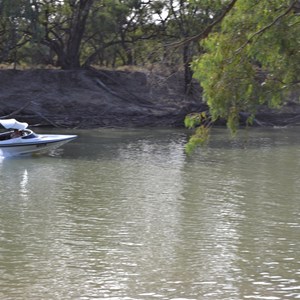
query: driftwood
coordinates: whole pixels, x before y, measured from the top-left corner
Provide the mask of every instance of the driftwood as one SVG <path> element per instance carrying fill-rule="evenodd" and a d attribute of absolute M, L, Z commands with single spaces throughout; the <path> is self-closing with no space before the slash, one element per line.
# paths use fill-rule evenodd
<path fill-rule="evenodd" d="M 31 100 L 18 109 L 9 114 L 4 116 L 0 116 L 0 119 L 6 119 L 11 118 L 21 113 L 24 109 L 33 104 L 37 104 L 33 101 Z M 62 127 L 61 125 L 57 125 L 56 123 L 52 121 L 41 113 L 36 111 L 32 109 L 31 110 L 33 113 L 34 114 L 38 116 L 42 119 L 44 120 L 51 125 L 57 128 Z M 35 126 L 37 126 L 36 124 Z"/>
<path fill-rule="evenodd" d="M 3 116 L 0 116 L 0 119 L 5 119 L 10 118 L 20 113 L 21 112 L 31 104 L 32 104 L 32 101 L 28 101 L 27 103 L 20 108 L 7 115 Z"/>
<path fill-rule="evenodd" d="M 120 95 L 112 90 L 105 84 L 103 82 L 99 77 L 104 77 L 110 81 L 114 83 L 114 85 L 119 86 L 121 86 L 119 82 L 114 79 L 103 71 L 98 70 L 92 67 L 89 67 L 88 70 L 92 72 L 95 77 L 97 77 L 96 82 L 99 86 L 112 95 L 124 101 L 133 103 L 134 104 L 139 105 L 152 107 L 153 103 L 147 100 L 143 99 L 142 99 L 133 93 L 131 92 L 123 86 L 122 87 L 125 93 L 129 95 L 130 99 Z"/>
<path fill-rule="evenodd" d="M 63 126 L 58 125 L 52 121 L 51 120 L 40 113 L 38 112 L 34 112 L 35 114 L 39 116 L 39 117 L 43 119 L 53 126 L 57 128 L 61 127 Z"/>
<path fill-rule="evenodd" d="M 113 91 L 109 88 L 98 78 L 94 80 L 96 81 L 96 83 L 102 88 L 109 93 L 114 96 L 121 99 L 122 100 L 126 100 L 124 101 L 128 100 L 123 97 L 119 95 L 115 92 Z"/>

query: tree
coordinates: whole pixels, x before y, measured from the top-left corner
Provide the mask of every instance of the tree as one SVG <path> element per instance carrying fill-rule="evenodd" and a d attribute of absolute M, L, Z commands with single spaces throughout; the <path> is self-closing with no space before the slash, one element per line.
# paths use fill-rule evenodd
<path fill-rule="evenodd" d="M 202 45 L 206 52 L 203 56 L 196 58 L 193 63 L 194 77 L 199 80 L 203 90 L 203 97 L 209 108 L 209 113 L 192 114 L 186 117 L 185 123 L 187 127 L 197 129 L 187 145 L 187 152 L 192 151 L 197 144 L 207 141 L 209 129 L 216 120 L 221 118 L 226 120 L 231 132 L 235 133 L 239 125 L 240 115 L 245 112 L 248 116 L 247 123 L 251 124 L 259 107 L 266 104 L 270 107 L 278 107 L 288 100 L 291 93 L 296 90 L 299 92 L 300 82 L 300 54 L 299 50 L 300 42 L 300 20 L 299 16 L 300 0 L 276 0 L 272 1 L 264 0 L 255 1 L 249 0 L 238 0 L 222 22 L 220 29 L 210 34 L 208 38 L 202 41 Z"/>
<path fill-rule="evenodd" d="M 94 0 L 72 0 L 62 1 L 52 0 L 42 1 L 32 0 L 32 14 L 34 17 L 30 20 L 31 26 L 27 33 L 38 42 L 48 47 L 57 55 L 57 65 L 65 69 L 73 69 L 80 68 L 81 64 L 80 59 L 81 48 L 85 32 L 86 23 Z"/>
<path fill-rule="evenodd" d="M 9 52 L 22 46 L 29 43 L 47 46 L 50 51 L 56 55 L 57 65 L 65 69 L 80 68 L 80 57 L 82 44 L 85 32 L 86 23 L 92 6 L 95 0 L 30 0 L 17 0 L 13 1 L 3 0 L 0 3 L 1 26 L 0 37 L 2 41 L 6 39 L 6 47 L 3 48 L 2 53 L 9 57 Z"/>
<path fill-rule="evenodd" d="M 91 36 L 88 41 L 89 49 L 86 53 L 87 54 L 84 65 L 87 66 L 98 61 L 114 66 L 118 63 L 124 65 L 133 65 L 138 63 L 142 52 L 139 48 L 139 42 L 144 41 L 153 40 L 157 38 L 157 34 L 156 29 L 153 25 L 152 14 L 150 13 L 153 4 L 152 1 L 130 0 L 103 0 L 103 5 L 99 11 L 93 10 L 90 16 L 87 27 L 87 36 Z"/>
<path fill-rule="evenodd" d="M 29 41 L 28 36 L 24 35 L 20 32 L 20 28 L 26 26 L 26 20 L 28 16 L 28 8 L 30 7 L 30 3 L 27 3 L 22 0 L 17 0 L 13 2 L 8 0 L 2 0 L 0 3 L 0 62 L 12 62 L 16 65 L 18 58 L 18 50 Z M 23 7 L 22 11 L 19 7 Z"/>
<path fill-rule="evenodd" d="M 138 58 L 148 54 L 141 46 L 140 42 L 157 39 L 159 29 L 156 25 L 152 16 L 153 7 L 160 7 L 161 1 L 123 0 L 30 0 L 18 0 L 14 2 L 7 0 L 1 0 L 0 5 L 0 14 L 5 17 L 5 22 L 0 23 L 0 38 L 16 44 L 14 36 L 27 37 L 22 39 L 23 45 L 27 44 L 22 53 L 30 54 L 30 48 L 35 55 L 40 50 L 39 58 L 46 57 L 48 52 L 47 62 L 53 61 L 58 67 L 65 69 L 74 69 L 88 66 L 93 63 L 105 64 L 114 66 L 117 61 L 127 65 L 135 64 Z M 1 52 L 6 53 L 12 52 L 12 47 L 7 47 Z M 8 25 L 15 30 L 10 33 Z M 1 9 L 2 5 L 6 9 Z"/>
<path fill-rule="evenodd" d="M 199 80 L 204 92 L 203 96 L 209 107 L 212 121 L 222 118 L 226 119 L 228 127 L 234 132 L 239 124 L 239 116 L 241 112 L 250 112 L 249 122 L 251 123 L 259 106 L 266 105 L 273 107 L 278 107 L 287 100 L 291 92 L 300 87 L 300 31 L 299 0 L 270 0 L 238 0 L 234 7 L 223 21 L 220 30 L 211 34 L 202 44 L 206 52 L 204 55 L 194 60 L 193 64 L 194 76 Z M 204 120 L 194 115 L 194 124 Z M 192 126 L 193 120 L 189 119 L 187 123 Z"/>
<path fill-rule="evenodd" d="M 219 16 L 228 2 L 220 0 L 216 1 L 210 0 L 203 1 L 193 0 L 183 0 L 177 1 L 171 0 L 166 3 L 166 9 L 169 15 L 168 25 L 166 31 L 169 37 L 173 37 L 173 42 L 171 45 L 177 47 L 181 52 L 182 61 L 184 72 L 184 87 L 187 94 L 191 92 L 192 79 L 193 73 L 191 67 L 191 63 L 194 56 L 202 54 L 202 49 L 197 41 L 203 37 L 197 33 L 202 32 L 212 24 Z"/>

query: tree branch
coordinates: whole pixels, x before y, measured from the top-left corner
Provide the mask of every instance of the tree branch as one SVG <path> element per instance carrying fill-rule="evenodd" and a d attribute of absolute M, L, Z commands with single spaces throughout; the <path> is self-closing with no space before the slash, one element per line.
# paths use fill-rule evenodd
<path fill-rule="evenodd" d="M 220 16 L 215 19 L 211 24 L 206 27 L 203 31 L 196 35 L 182 40 L 183 41 L 176 42 L 168 46 L 174 46 L 178 47 L 191 42 L 198 41 L 198 40 L 206 38 L 217 24 L 219 24 L 232 9 L 237 1 L 238 0 L 232 0 L 229 4 L 223 11 Z"/>
<path fill-rule="evenodd" d="M 22 111 L 32 103 L 32 101 L 28 101 L 27 103 L 20 108 L 7 115 L 3 116 L 0 116 L 0 119 L 6 119 L 18 114 L 19 113 Z"/>
<path fill-rule="evenodd" d="M 237 54 L 241 52 L 255 37 L 264 33 L 264 32 L 270 28 L 275 24 L 282 18 L 287 15 L 290 11 L 292 11 L 295 5 L 297 4 L 298 0 L 294 0 L 287 9 L 287 10 L 274 19 L 272 22 L 267 25 L 251 35 L 243 45 L 236 50 L 235 49 L 235 54 Z"/>

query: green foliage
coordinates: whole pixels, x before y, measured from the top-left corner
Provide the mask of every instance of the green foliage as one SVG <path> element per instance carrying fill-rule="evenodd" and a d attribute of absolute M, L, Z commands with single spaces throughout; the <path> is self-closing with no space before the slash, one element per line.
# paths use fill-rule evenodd
<path fill-rule="evenodd" d="M 200 112 L 202 113 L 197 113 L 191 114 L 186 116 L 184 121 L 185 127 L 191 129 L 196 127 L 197 126 L 202 124 L 206 118 L 206 113 L 204 112 Z"/>
<path fill-rule="evenodd" d="M 188 154 L 192 154 L 192 153 L 198 145 L 203 146 L 207 144 L 209 140 L 210 132 L 210 128 L 203 125 L 199 125 L 201 126 L 198 126 L 193 134 L 190 138 L 188 142 L 185 146 L 185 152 Z"/>
<path fill-rule="evenodd" d="M 230 129 L 235 132 L 239 124 L 239 112 L 245 111 L 254 115 L 260 105 L 266 104 L 272 107 L 279 107 L 293 89 L 299 89 L 300 77 L 300 51 L 300 23 L 299 16 L 290 9 L 291 1 L 276 0 L 272 1 L 264 0 L 257 1 L 249 0 L 241 0 L 236 2 L 235 8 L 224 20 L 220 31 L 211 34 L 207 40 L 203 41 L 202 45 L 206 51 L 205 55 L 195 59 L 193 63 L 194 75 L 200 82 L 204 90 L 204 98 L 209 106 L 212 119 L 225 118 Z"/>
<path fill-rule="evenodd" d="M 191 154 L 198 145 L 204 145 L 208 143 L 211 124 L 211 119 L 209 115 L 208 115 L 206 111 L 202 111 L 204 112 L 190 114 L 185 117 L 184 123 L 186 128 L 191 129 L 196 128 L 195 131 L 189 140 L 185 147 L 185 150 L 187 154 Z"/>

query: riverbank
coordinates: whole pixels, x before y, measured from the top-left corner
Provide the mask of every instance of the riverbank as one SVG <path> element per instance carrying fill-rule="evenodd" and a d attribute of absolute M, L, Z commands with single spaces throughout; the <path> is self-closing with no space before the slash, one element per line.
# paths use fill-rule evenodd
<path fill-rule="evenodd" d="M 36 69 L 37 70 L 0 70 L 0 117 L 13 117 L 21 121 L 42 126 L 69 127 L 74 128 L 117 127 L 182 127 L 184 118 L 188 113 L 206 110 L 206 105 L 201 102 L 201 90 L 196 82 L 192 94 L 188 96 L 184 93 L 182 73 L 175 73 L 168 76 L 146 70 L 140 71 L 123 71 L 97 70 L 93 69 L 72 71 Z M 257 123 L 264 126 L 277 125 L 300 124 L 300 107 L 293 101 L 279 111 L 273 110 L 262 110 L 257 116 Z"/>
<path fill-rule="evenodd" d="M 205 106 L 199 100 L 201 96 L 200 91 L 195 90 L 193 96 L 185 96 L 183 89 L 183 79 L 178 73 L 167 77 L 147 71 L 141 72 L 126 71 L 90 70 L 65 71 L 61 70 L 40 70 L 19 71 L 13 70 L 0 70 L 0 116 L 10 116 L 33 124 L 52 125 L 59 127 L 89 128 L 98 127 L 130 127 L 163 126 L 175 127 L 182 126 L 185 115 L 190 112 L 202 110 Z"/>

